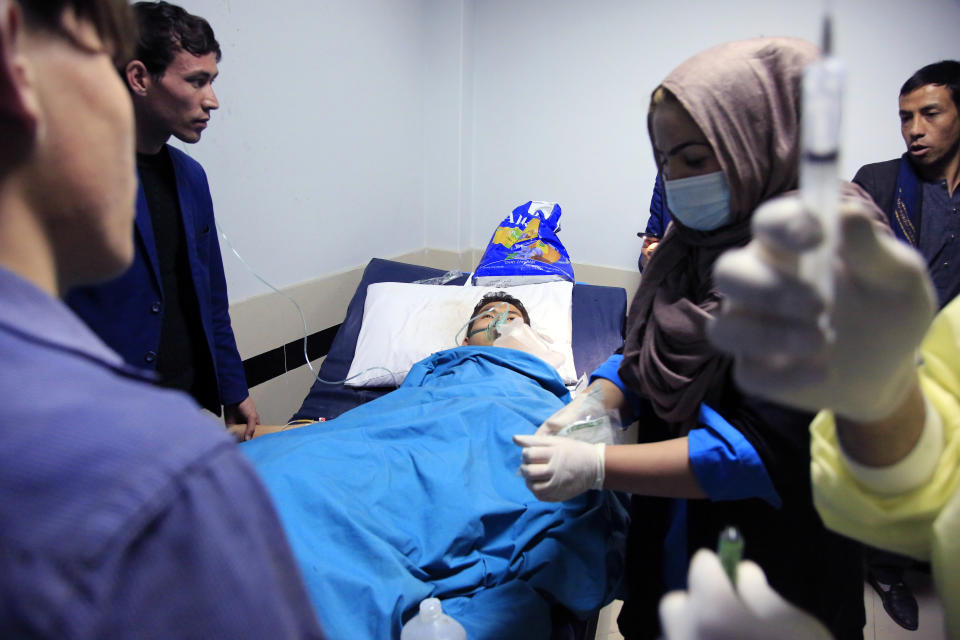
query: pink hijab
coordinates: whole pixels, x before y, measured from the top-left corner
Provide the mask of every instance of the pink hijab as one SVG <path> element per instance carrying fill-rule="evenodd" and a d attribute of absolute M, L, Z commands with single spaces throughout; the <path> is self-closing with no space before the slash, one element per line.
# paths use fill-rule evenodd
<path fill-rule="evenodd" d="M 730 204 L 734 222 L 714 232 L 699 232 L 674 223 L 670 227 L 646 269 L 628 314 L 624 358 L 618 373 L 627 385 L 651 400 L 658 415 L 684 432 L 695 426 L 700 404 L 722 394 L 728 378 L 730 360 L 714 349 L 706 337 L 706 325 L 721 301 L 712 281 L 712 265 L 723 251 L 746 243 L 750 237 L 750 219 L 754 210 L 764 201 L 797 187 L 798 175 L 801 84 L 803 68 L 820 55 L 815 45 L 797 39 L 781 37 L 753 39 L 716 46 L 692 57 L 670 73 L 661 85 L 676 97 L 704 133 L 718 159 L 730 187 Z"/>

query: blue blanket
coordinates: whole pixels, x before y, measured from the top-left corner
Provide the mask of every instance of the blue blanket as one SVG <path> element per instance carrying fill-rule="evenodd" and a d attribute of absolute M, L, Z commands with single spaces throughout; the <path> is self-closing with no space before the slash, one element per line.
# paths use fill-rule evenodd
<path fill-rule="evenodd" d="M 324 423 L 264 436 L 243 445 L 274 499 L 323 628 L 330 638 L 398 639 L 402 624 L 416 613 L 420 600 L 432 596 L 443 600 L 444 609 L 466 628 L 470 640 L 550 637 L 550 604 L 557 603 L 584 615 L 608 603 L 617 594 L 622 576 L 628 518 L 623 499 L 614 493 L 592 491 L 566 503 L 542 503 L 532 496 L 517 473 L 521 450 L 510 441 L 514 433 L 530 433 L 570 398 L 555 370 L 537 358 L 516 350 L 484 347 L 463 347 L 437 353 L 415 365 L 399 389 Z"/>

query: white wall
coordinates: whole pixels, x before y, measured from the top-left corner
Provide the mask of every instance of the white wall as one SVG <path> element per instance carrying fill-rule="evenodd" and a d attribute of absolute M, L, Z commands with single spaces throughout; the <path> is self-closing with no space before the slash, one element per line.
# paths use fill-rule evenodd
<path fill-rule="evenodd" d="M 371 256 L 391 256 L 427 247 L 459 252 L 484 246 L 497 223 L 516 205 L 529 199 L 558 200 L 564 209 L 562 238 L 574 261 L 633 270 L 640 245 L 634 234 L 644 226 L 655 172 L 644 123 L 649 93 L 672 68 L 697 51 L 727 40 L 764 35 L 790 35 L 816 40 L 822 2 L 789 0 L 672 0 L 668 2 L 629 0 L 284 0 L 268 3 L 245 0 L 180 0 L 185 8 L 210 20 L 225 52 L 216 88 L 222 105 L 200 143 L 185 148 L 207 168 L 219 220 L 245 258 L 277 286 L 284 287 L 365 263 Z M 836 46 L 850 71 L 843 167 L 850 177 L 859 165 L 901 153 L 896 107 L 898 87 L 918 67 L 938 59 L 959 57 L 960 1 L 950 0 L 836 0 Z M 266 291 L 226 250 L 224 258 L 232 302 Z"/>
<path fill-rule="evenodd" d="M 634 234 L 645 226 L 655 170 L 644 120 L 650 93 L 673 68 L 695 52 L 725 41 L 764 35 L 790 35 L 818 42 L 821 1 L 774 0 L 637 2 L 628 0 L 477 0 L 476 9 L 475 56 L 475 177 L 473 182 L 474 244 L 484 244 L 501 214 L 515 204 L 531 199 L 556 200 L 564 209 L 562 240 L 575 261 L 626 269 L 635 268 L 640 243 Z M 960 3 L 952 0 L 837 0 L 834 25 L 837 53 L 849 66 L 849 98 L 845 104 L 844 173 L 850 179 L 860 165 L 897 156 L 903 151 L 896 106 L 899 87 L 917 68 L 935 60 L 960 57 Z"/>
<path fill-rule="evenodd" d="M 215 86 L 221 106 L 199 144 L 180 146 L 201 162 L 207 171 L 218 220 L 244 258 L 275 286 L 283 287 L 365 263 L 372 256 L 391 256 L 424 246 L 424 119 L 423 10 L 419 0 L 284 0 L 275 3 L 250 0 L 182 0 L 183 7 L 210 20 L 224 53 Z M 223 246 L 230 299 L 235 302 L 266 291 Z"/>
<path fill-rule="evenodd" d="M 474 17 L 472 0 L 423 0 L 425 30 L 423 39 L 424 67 L 424 247 L 446 249 L 462 253 L 470 249 L 469 204 L 472 184 L 473 66 L 474 47 L 472 38 Z"/>

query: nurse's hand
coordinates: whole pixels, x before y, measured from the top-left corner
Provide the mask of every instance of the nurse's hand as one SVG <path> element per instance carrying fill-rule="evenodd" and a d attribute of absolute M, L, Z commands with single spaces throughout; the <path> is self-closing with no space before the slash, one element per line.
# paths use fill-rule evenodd
<path fill-rule="evenodd" d="M 523 449 L 520 471 L 528 487 L 539 500 L 558 502 L 568 500 L 590 489 L 602 489 L 604 479 L 604 459 L 605 445 L 582 442 L 574 439 L 550 435 L 515 435 L 512 440 Z"/>
<path fill-rule="evenodd" d="M 820 244 L 821 234 L 818 222 L 804 211 L 798 197 L 788 196 L 769 201 L 757 210 L 753 219 L 753 240 L 744 248 L 727 252 L 716 262 L 714 279 L 725 300 L 709 331 L 714 344 L 735 356 L 734 376 L 746 391 L 811 412 L 827 408 L 852 421 L 867 422 L 882 419 L 894 411 L 914 386 L 915 353 L 937 306 L 922 256 L 893 237 L 879 233 L 862 201 L 844 200 L 841 209 L 841 237 L 834 254 L 835 300 L 831 314 L 832 342 L 818 321 L 825 303 L 812 286 L 796 277 L 800 255 Z"/>
<path fill-rule="evenodd" d="M 761 568 L 751 561 L 742 561 L 737 567 L 737 586 L 735 590 L 715 553 L 702 548 L 693 556 L 688 573 L 688 591 L 676 591 L 666 594 L 660 602 L 660 616 L 665 640 L 767 640 L 774 637 L 783 640 L 829 640 L 833 637 L 818 620 L 787 602 L 770 587 Z"/>

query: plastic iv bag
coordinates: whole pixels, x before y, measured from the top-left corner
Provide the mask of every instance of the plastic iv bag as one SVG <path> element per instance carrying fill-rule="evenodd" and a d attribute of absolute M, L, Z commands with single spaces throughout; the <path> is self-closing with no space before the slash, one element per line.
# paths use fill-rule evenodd
<path fill-rule="evenodd" d="M 603 399 L 603 392 L 601 386 L 592 386 L 582 392 L 587 394 L 583 402 L 577 404 L 577 413 L 569 424 L 555 434 L 558 436 L 567 437 L 591 443 L 619 444 L 623 442 L 623 430 L 618 411 L 606 409 Z M 575 404 L 571 403 L 570 408 Z"/>

